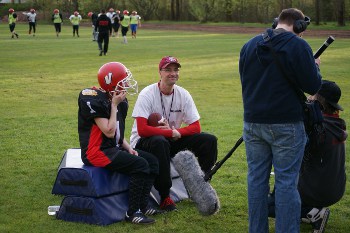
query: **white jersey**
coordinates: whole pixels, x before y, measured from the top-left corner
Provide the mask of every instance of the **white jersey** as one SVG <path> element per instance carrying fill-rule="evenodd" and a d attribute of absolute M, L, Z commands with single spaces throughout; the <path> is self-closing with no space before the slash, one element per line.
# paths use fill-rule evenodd
<path fill-rule="evenodd" d="M 157 83 L 148 86 L 143 89 L 140 93 L 134 107 L 132 114 L 132 118 L 142 117 L 147 119 L 151 113 L 159 113 L 168 120 L 170 127 L 175 126 L 175 128 L 180 128 L 183 123 L 187 125 L 199 120 L 200 116 L 197 109 L 192 97 L 189 92 L 180 86 L 174 85 L 174 90 L 173 94 L 169 95 L 161 94 L 160 90 Z M 136 120 L 134 120 L 130 140 L 130 145 L 134 148 L 136 144 L 140 137 L 137 130 L 137 125 Z"/>
<path fill-rule="evenodd" d="M 36 20 L 36 13 L 30 13 L 32 12 L 27 13 L 23 12 L 22 13 L 27 16 L 28 21 L 34 23 Z"/>
<path fill-rule="evenodd" d="M 114 15 L 117 13 L 113 12 L 107 12 L 106 14 L 107 18 L 108 16 L 111 20 L 112 25 L 114 22 Z"/>

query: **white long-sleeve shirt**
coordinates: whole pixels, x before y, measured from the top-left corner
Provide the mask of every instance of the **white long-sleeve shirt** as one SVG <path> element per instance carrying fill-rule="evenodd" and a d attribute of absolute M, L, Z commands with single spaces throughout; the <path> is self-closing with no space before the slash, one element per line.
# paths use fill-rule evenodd
<path fill-rule="evenodd" d="M 29 13 L 25 12 L 21 12 L 25 15 L 26 15 L 29 22 L 33 22 L 33 24 L 36 20 L 36 13 L 27 12 Z"/>

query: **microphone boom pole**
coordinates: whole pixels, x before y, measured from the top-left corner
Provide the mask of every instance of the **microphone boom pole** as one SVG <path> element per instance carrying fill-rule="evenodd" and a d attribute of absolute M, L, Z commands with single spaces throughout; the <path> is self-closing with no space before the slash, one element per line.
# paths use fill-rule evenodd
<path fill-rule="evenodd" d="M 325 50 L 326 49 L 327 49 L 330 44 L 335 40 L 333 36 L 329 36 L 327 39 L 322 45 L 316 52 L 314 55 L 314 58 L 317 59 Z"/>
<path fill-rule="evenodd" d="M 217 171 L 223 164 L 233 153 L 240 145 L 243 141 L 243 137 L 240 137 L 234 146 L 223 159 L 215 164 L 211 169 L 211 170 L 206 173 L 204 177 L 204 180 L 207 181 L 211 179 L 212 175 L 214 175 Z"/>

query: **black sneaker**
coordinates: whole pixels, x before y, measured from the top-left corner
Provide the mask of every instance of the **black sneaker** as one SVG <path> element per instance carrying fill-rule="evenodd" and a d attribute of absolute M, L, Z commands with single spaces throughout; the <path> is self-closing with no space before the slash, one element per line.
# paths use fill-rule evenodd
<path fill-rule="evenodd" d="M 99 56 L 102 56 L 103 52 L 104 51 L 100 51 Z"/>
<path fill-rule="evenodd" d="M 161 201 L 160 208 L 162 210 L 164 210 L 168 212 L 172 211 L 176 211 L 177 209 L 175 204 L 173 200 L 168 196 L 169 197 L 167 197 L 163 200 Z"/>
<path fill-rule="evenodd" d="M 140 211 L 138 211 L 136 212 L 130 216 L 126 213 L 125 217 L 125 221 L 135 224 L 151 224 L 155 223 L 155 220 L 147 217 Z"/>
<path fill-rule="evenodd" d="M 313 217 L 315 218 L 310 219 L 313 227 L 313 233 L 324 233 L 327 223 L 329 218 L 330 212 L 329 208 L 323 208 Z"/>
<path fill-rule="evenodd" d="M 143 208 L 142 213 L 145 215 L 151 216 L 153 215 L 162 214 L 166 211 L 162 210 L 155 209 L 151 207 L 148 207 L 144 209 Z"/>

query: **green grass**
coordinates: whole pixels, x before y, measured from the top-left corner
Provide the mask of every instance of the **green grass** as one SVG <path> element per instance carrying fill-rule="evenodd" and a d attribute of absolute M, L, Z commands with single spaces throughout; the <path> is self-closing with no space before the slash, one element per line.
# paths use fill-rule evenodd
<path fill-rule="evenodd" d="M 27 24 L 18 24 L 16 29 L 21 39 L 10 39 L 10 33 L 7 25 L 3 22 L 0 26 L 0 122 L 0 226 L 1 232 L 169 232 L 247 232 L 247 225 L 246 164 L 244 146 L 239 147 L 232 157 L 226 162 L 213 178 L 211 183 L 219 195 L 222 207 L 217 215 L 206 217 L 200 215 L 191 201 L 184 201 L 178 204 L 179 211 L 156 217 L 157 223 L 148 227 L 137 226 L 121 222 L 104 227 L 61 221 L 47 215 L 47 206 L 61 203 L 63 197 L 51 195 L 51 191 L 57 172 L 57 168 L 66 149 L 79 147 L 77 128 L 77 97 L 80 90 L 97 84 L 96 72 L 105 62 L 116 61 L 124 63 L 132 72 L 139 85 L 140 89 L 158 80 L 157 65 L 162 56 L 171 55 L 178 57 L 182 65 L 181 76 L 178 84 L 184 87 L 191 92 L 201 115 L 202 130 L 215 134 L 219 141 L 219 160 L 224 157 L 242 133 L 242 103 L 238 69 L 238 60 L 240 48 L 252 35 L 225 34 L 208 34 L 201 32 L 158 31 L 139 29 L 137 39 L 129 39 L 129 45 L 120 44 L 122 38 L 111 38 L 109 53 L 106 57 L 99 57 L 96 43 L 91 41 L 91 27 L 81 27 L 81 38 L 73 38 L 71 26 L 64 25 L 61 36 L 57 39 L 52 25 L 38 25 L 36 38 L 27 36 Z M 340 103 L 345 109 L 341 117 L 349 121 L 350 97 L 350 74 L 349 40 L 337 39 L 323 55 L 321 67 L 324 78 L 336 81 L 343 91 Z M 330 207 L 331 213 L 326 232 L 346 232 L 350 224 L 350 192 L 348 188 L 342 200 L 338 203 Z M 305 38 L 315 51 L 327 38 Z M 127 132 L 129 137 L 132 122 L 131 113 L 136 97 L 131 95 Z M 310 226 L 302 224 L 301 232 L 310 232 Z M 273 220 L 270 220 L 270 230 L 274 231 Z M 346 169 L 350 169 L 348 155 Z"/>

